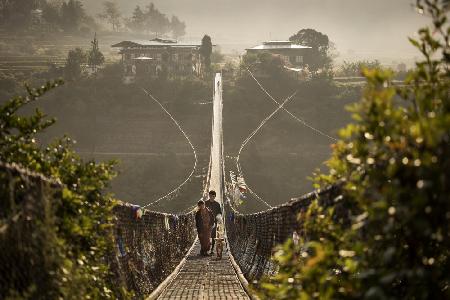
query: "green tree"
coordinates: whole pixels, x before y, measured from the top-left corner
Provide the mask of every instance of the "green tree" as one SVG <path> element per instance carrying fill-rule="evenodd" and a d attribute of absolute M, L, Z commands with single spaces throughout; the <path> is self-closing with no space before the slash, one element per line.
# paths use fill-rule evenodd
<path fill-rule="evenodd" d="M 145 12 L 145 27 L 147 32 L 151 32 L 158 36 L 158 34 L 162 35 L 168 33 L 170 30 L 170 22 L 166 15 L 162 13 L 157 9 L 153 3 L 151 3 L 147 6 L 147 10 Z"/>
<path fill-rule="evenodd" d="M 114 31 L 118 31 L 121 25 L 121 18 L 122 16 L 117 4 L 117 2 L 113 1 L 104 1 L 103 4 L 103 11 L 99 16 L 100 18 L 104 20 L 108 23 L 112 25 L 113 32 Z"/>
<path fill-rule="evenodd" d="M 289 38 L 289 40 L 295 43 L 300 45 L 312 47 L 313 54 L 309 63 L 309 67 L 311 71 L 316 72 L 319 70 L 328 70 L 331 68 L 332 60 L 330 52 L 331 45 L 328 36 L 324 34 L 313 29 L 302 29 L 294 35 Z"/>
<path fill-rule="evenodd" d="M 450 27 L 445 14 L 444 3 L 437 0 L 418 1 L 418 10 L 431 16 L 433 23 L 432 28 L 424 28 L 419 31 L 419 40 L 410 39 L 424 57 L 409 74 L 402 87 L 396 87 L 391 84 L 394 72 L 381 70 L 364 70 L 368 83 L 361 101 L 351 108 L 356 122 L 341 130 L 341 140 L 335 144 L 332 157 L 328 162 L 329 174 L 318 174 L 316 181 L 317 187 L 339 183 L 341 195 L 334 199 L 333 207 L 321 206 L 317 200 L 310 207 L 306 215 L 301 217 L 306 235 L 297 246 L 289 239 L 275 256 L 281 270 L 276 276 L 262 281 L 260 294 L 264 299 L 450 299 L 450 238 L 449 233 L 450 203 L 449 199 L 450 187 L 450 94 L 450 50 L 449 41 Z"/>
<path fill-rule="evenodd" d="M 249 76 L 247 69 L 255 73 L 256 76 L 260 75 L 269 76 L 272 82 L 282 82 L 288 86 L 291 84 L 293 79 L 289 77 L 286 71 L 284 61 L 279 56 L 268 53 L 260 53 L 256 54 L 252 53 L 247 53 L 249 54 L 244 55 L 240 66 L 241 72 L 245 77 Z"/>
<path fill-rule="evenodd" d="M 170 24 L 171 31 L 174 38 L 177 39 L 185 35 L 186 33 L 185 28 L 186 30 L 186 26 L 185 22 L 180 21 L 177 16 L 172 16 Z"/>
<path fill-rule="evenodd" d="M 136 6 L 133 12 L 131 19 L 129 19 L 127 23 L 126 22 L 127 27 L 134 31 L 139 32 L 140 32 L 144 31 L 145 27 L 146 17 L 144 11 L 140 8 L 139 4 L 138 6 Z"/>
<path fill-rule="evenodd" d="M 60 80 L 35 89 L 27 88 L 27 97 L 14 97 L 0 108 L 0 162 L 15 163 L 25 168 L 61 182 L 64 186 L 61 200 L 52 204 L 52 215 L 56 228 L 51 228 L 57 239 L 43 241 L 52 250 L 45 259 L 57 263 L 56 268 L 38 270 L 44 273 L 51 283 L 35 282 L 35 284 L 45 284 L 50 289 L 31 288 L 27 291 L 18 290 L 13 286 L 9 287 L 14 299 L 115 299 L 125 297 L 119 287 L 113 285 L 110 279 L 110 273 L 105 258 L 113 246 L 111 231 L 113 219 L 112 209 L 116 201 L 104 192 L 115 173 L 113 169 L 115 162 L 96 163 L 92 161 L 84 161 L 71 150 L 73 141 L 67 137 L 59 139 L 47 146 L 39 142 L 39 135 L 56 121 L 49 119 L 39 110 L 30 115 L 20 113 L 26 106 L 44 97 L 46 93 L 63 83 Z M 44 222 L 38 226 L 46 226 Z"/>
<path fill-rule="evenodd" d="M 74 80 L 79 79 L 82 73 L 82 65 L 87 62 L 86 61 L 86 54 L 81 48 L 77 48 L 69 51 L 64 70 L 65 78 L 69 80 Z"/>
<path fill-rule="evenodd" d="M 78 31 L 82 21 L 86 18 L 86 14 L 82 4 L 79 0 L 70 0 L 67 2 L 63 2 L 61 6 L 61 20 L 62 24 L 61 25 L 64 30 L 70 32 Z"/>
<path fill-rule="evenodd" d="M 340 69 L 342 69 L 340 71 L 343 76 L 361 76 L 364 69 L 377 69 L 381 68 L 381 63 L 377 60 L 371 61 L 365 60 L 361 60 L 363 61 L 350 62 L 344 61 Z"/>
<path fill-rule="evenodd" d="M 105 58 L 99 48 L 98 39 L 97 40 L 96 35 L 95 33 L 94 39 L 91 43 L 91 48 L 89 52 L 87 54 L 87 62 L 93 71 L 93 72 L 97 72 L 97 68 L 105 63 Z"/>
<path fill-rule="evenodd" d="M 28 28 L 30 24 L 31 20 L 31 13 L 33 9 L 37 8 L 39 3 L 37 1 L 23 0 L 16 0 L 12 1 L 4 0 L 0 2 L 0 24 L 2 23 L 8 27 L 12 30 L 23 30 Z"/>
<path fill-rule="evenodd" d="M 200 55 L 201 55 L 204 67 L 204 69 L 207 73 L 210 70 L 211 66 L 212 45 L 211 37 L 209 35 L 205 35 L 202 39 L 200 50 Z"/>
<path fill-rule="evenodd" d="M 62 3 L 56 2 L 52 1 L 54 2 L 46 2 L 43 6 L 42 8 L 43 12 L 43 18 L 48 24 L 52 25 L 54 29 L 59 28 L 61 24 L 62 20 L 61 19 L 61 15 L 60 15 Z"/>

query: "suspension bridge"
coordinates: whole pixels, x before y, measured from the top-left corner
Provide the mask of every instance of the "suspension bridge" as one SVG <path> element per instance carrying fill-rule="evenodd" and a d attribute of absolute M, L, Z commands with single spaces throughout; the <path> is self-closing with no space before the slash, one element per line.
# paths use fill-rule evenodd
<path fill-rule="evenodd" d="M 277 271 L 271 259 L 274 246 L 283 242 L 288 238 L 301 236 L 303 233 L 296 215 L 306 210 L 310 202 L 320 196 L 320 201 L 327 202 L 331 205 L 336 191 L 333 187 L 324 191 L 318 191 L 274 208 L 248 187 L 249 192 L 258 200 L 263 202 L 269 210 L 254 214 L 245 215 L 238 212 L 234 206 L 236 184 L 227 183 L 226 177 L 223 144 L 222 113 L 223 104 L 222 97 L 222 78 L 220 73 L 215 75 L 214 86 L 211 150 L 207 179 L 204 188 L 204 199 L 210 189 L 217 192 L 216 200 L 222 205 L 222 215 L 225 223 L 226 247 L 223 258 L 219 260 L 215 256 L 203 257 L 199 255 L 200 247 L 193 224 L 194 214 L 193 210 L 181 215 L 171 215 L 149 211 L 150 207 L 159 201 L 163 201 L 175 193 L 190 179 L 197 165 L 197 156 L 194 147 L 180 125 L 161 104 L 159 100 L 146 91 L 147 95 L 158 104 L 177 126 L 192 148 L 195 160 L 193 170 L 184 182 L 166 195 L 146 205 L 142 223 L 148 222 L 145 228 L 140 228 L 140 238 L 136 237 L 136 231 L 125 233 L 129 226 L 127 215 L 119 214 L 118 228 L 123 228 L 118 236 L 120 241 L 131 250 L 122 257 L 123 261 L 117 265 L 117 273 L 125 276 L 129 288 L 143 295 L 151 293 L 148 299 L 248 299 L 252 297 L 248 290 L 248 281 L 258 280 L 264 275 L 270 275 Z M 239 161 L 240 155 L 247 144 L 278 111 L 283 110 L 303 125 L 333 141 L 334 138 L 311 126 L 283 107 L 296 95 L 296 91 L 282 101 L 276 101 L 248 69 L 249 73 L 260 87 L 277 106 L 242 143 L 236 159 L 236 167 L 240 176 L 244 175 Z M 151 264 L 160 266 L 158 277 L 150 271 Z M 170 261 L 175 261 L 179 264 L 166 264 Z M 135 267 L 140 264 L 142 273 Z M 159 239 L 159 251 L 156 246 Z M 148 237 L 155 240 L 149 242 Z M 145 246 L 153 245 L 145 250 Z M 147 284 L 152 281 L 152 285 Z"/>
<path fill-rule="evenodd" d="M 154 211 L 150 207 L 175 196 L 194 174 L 198 162 L 195 148 L 179 123 L 149 91 L 143 90 L 153 102 L 154 100 L 172 120 L 186 139 L 193 151 L 194 159 L 193 169 L 183 182 L 165 195 L 141 207 L 123 203 L 115 207 L 114 212 L 116 219 L 114 226 L 115 248 L 107 258 L 116 285 L 125 287 L 139 298 L 154 299 L 251 299 L 255 297 L 249 292 L 249 282 L 256 282 L 263 276 L 277 273 L 277 267 L 271 260 L 274 247 L 291 238 L 298 243 L 299 237 L 308 238 L 297 216 L 306 212 L 311 201 L 318 199 L 321 204 L 335 207 L 336 214 L 345 213 L 340 204 L 337 187 L 331 187 L 325 190 L 314 192 L 276 207 L 270 205 L 247 186 L 248 191 L 258 200 L 267 206 L 267 210 L 251 214 L 242 214 L 236 208 L 236 195 L 240 195 L 235 180 L 227 180 L 224 155 L 222 117 L 222 77 L 218 72 L 214 80 L 214 88 L 211 147 L 207 178 L 203 187 L 203 195 L 205 199 L 209 190 L 215 190 L 217 194 L 216 200 L 221 204 L 225 230 L 225 245 L 222 260 L 212 256 L 204 257 L 199 255 L 200 248 L 195 225 L 195 211 L 193 206 L 179 214 L 170 214 Z M 241 179 L 244 175 L 238 158 L 248 143 L 274 115 L 281 111 L 285 112 L 301 125 L 330 140 L 335 141 L 333 137 L 315 128 L 286 109 L 285 105 L 297 94 L 294 92 L 284 100 L 275 100 L 248 69 L 249 73 L 276 107 L 248 136 L 243 142 L 236 158 L 236 168 Z M 0 164 L 0 171 L 6 174 L 19 174 L 27 179 L 28 183 L 24 192 L 35 195 L 46 192 L 49 188 L 58 190 L 58 184 L 36 174 L 30 174 L 13 166 Z M 198 199 L 186 199 L 187 202 L 196 203 Z M 36 199 L 47 199 L 47 204 L 50 198 L 37 196 Z M 55 192 L 53 197 L 58 197 L 59 193 Z"/>

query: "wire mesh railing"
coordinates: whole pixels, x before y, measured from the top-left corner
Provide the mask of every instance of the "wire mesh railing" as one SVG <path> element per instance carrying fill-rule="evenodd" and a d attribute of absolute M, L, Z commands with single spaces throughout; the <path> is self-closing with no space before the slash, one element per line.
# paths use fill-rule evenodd
<path fill-rule="evenodd" d="M 15 165 L 0 163 L 0 299 L 17 298 L 26 297 L 30 299 L 57 299 L 59 289 L 57 276 L 60 263 L 60 257 L 54 247 L 57 243 L 55 212 L 56 202 L 60 201 L 62 194 L 62 187 L 58 182 L 45 178 L 39 174 L 28 172 Z"/>
<path fill-rule="evenodd" d="M 302 197 L 265 211 L 251 214 L 241 214 L 235 209 L 230 201 L 225 202 L 227 236 L 231 252 L 244 275 L 249 281 L 258 280 L 264 275 L 269 275 L 274 274 L 278 269 L 271 259 L 275 246 L 283 243 L 289 238 L 294 236 L 307 238 L 298 215 L 307 211 L 309 206 L 313 200 L 318 199 L 322 204 L 329 205 L 333 205 L 335 199 L 338 194 L 338 187 L 332 186 L 330 188 L 308 194 Z"/>
<path fill-rule="evenodd" d="M 150 294 L 176 267 L 184 257 L 196 238 L 194 211 L 183 215 L 177 215 L 153 212 L 148 210 L 142 210 L 135 206 L 124 203 L 113 209 L 117 219 L 115 226 L 115 249 L 110 258 L 110 264 L 115 276 L 116 284 L 126 286 L 128 290 L 133 291 L 138 296 L 144 296 Z"/>
<path fill-rule="evenodd" d="M 23 169 L 15 165 L 0 163 L 0 299 L 59 299 L 61 290 L 63 257 L 59 254 L 58 229 L 61 222 L 55 210 L 60 207 L 64 187 L 60 183 Z M 115 222 L 113 228 L 114 245 L 105 259 L 108 263 L 113 283 L 115 287 L 133 292 L 136 297 L 141 298 L 149 294 L 172 272 L 188 251 L 196 237 L 194 212 L 176 215 L 153 212 L 125 203 L 120 203 L 114 208 Z"/>

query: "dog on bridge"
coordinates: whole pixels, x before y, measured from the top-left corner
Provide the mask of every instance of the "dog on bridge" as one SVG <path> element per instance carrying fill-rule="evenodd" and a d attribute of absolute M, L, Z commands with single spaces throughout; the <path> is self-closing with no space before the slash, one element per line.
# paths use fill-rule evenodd
<path fill-rule="evenodd" d="M 218 259 L 220 259 L 222 258 L 223 248 L 225 243 L 224 232 L 224 227 L 222 217 L 220 213 L 216 218 L 217 224 L 215 243 L 216 245 L 216 254 Z"/>

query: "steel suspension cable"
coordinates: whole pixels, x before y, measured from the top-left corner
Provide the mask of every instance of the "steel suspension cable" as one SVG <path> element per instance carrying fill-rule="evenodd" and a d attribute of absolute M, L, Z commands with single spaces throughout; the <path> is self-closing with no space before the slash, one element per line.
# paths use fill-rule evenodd
<path fill-rule="evenodd" d="M 314 127 L 308 123 L 304 120 L 298 117 L 292 113 L 287 109 L 284 106 L 283 109 L 286 112 L 293 118 L 299 122 L 306 127 L 323 136 L 335 142 L 339 141 L 337 139 L 333 137 Z M 247 67 L 247 70 L 251 76 L 255 81 L 264 93 L 273 101 L 279 106 L 279 102 L 273 98 L 263 86 L 257 79 L 249 69 Z"/>
<path fill-rule="evenodd" d="M 165 195 L 150 203 L 149 203 L 142 207 L 145 208 L 153 205 L 167 198 L 181 189 L 192 177 L 197 167 L 198 161 L 196 150 L 188 136 L 182 128 L 181 126 L 165 107 L 151 94 L 145 89 L 142 90 L 146 93 L 147 97 L 148 96 L 159 105 L 164 112 L 168 115 L 183 135 L 189 144 L 191 148 L 194 155 L 194 165 L 192 170 L 186 179 L 179 185 L 174 189 Z"/>
<path fill-rule="evenodd" d="M 244 177 L 244 174 L 241 167 L 240 162 L 240 156 L 243 150 L 248 143 L 259 131 L 279 110 L 283 108 L 285 104 L 291 100 L 297 93 L 297 91 L 296 91 L 282 102 L 281 104 L 277 102 L 278 103 L 278 107 L 270 114 L 265 118 L 263 120 L 257 127 L 257 128 L 250 133 L 250 134 L 244 141 L 241 145 L 236 158 L 236 164 L 238 172 Z M 254 192 L 252 190 L 247 183 L 247 187 L 250 193 L 255 196 L 255 198 L 270 208 L 274 208 L 272 206 L 265 201 Z"/>

